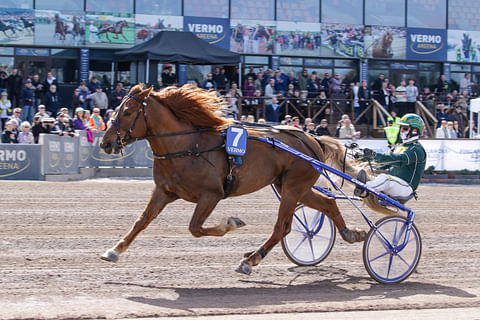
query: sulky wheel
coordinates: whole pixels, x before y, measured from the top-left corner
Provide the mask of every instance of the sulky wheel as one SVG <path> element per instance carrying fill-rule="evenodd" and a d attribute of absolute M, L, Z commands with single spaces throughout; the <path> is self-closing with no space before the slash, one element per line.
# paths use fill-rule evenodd
<path fill-rule="evenodd" d="M 281 244 L 284 252 L 289 259 L 296 264 L 302 266 L 312 266 L 317 264 L 324 260 L 329 254 L 333 247 L 335 240 L 335 227 L 332 221 L 324 214 L 314 209 L 301 205 L 296 210 L 293 219 L 291 232 L 282 239 Z"/>
<path fill-rule="evenodd" d="M 363 259 L 366 270 L 372 278 L 381 283 L 398 283 L 409 277 L 416 268 L 420 259 L 422 249 L 421 238 L 416 226 L 412 224 L 407 244 L 403 249 L 399 248 L 404 241 L 408 219 L 402 216 L 386 216 L 376 222 L 377 227 L 370 230 L 364 243 L 363 252 Z"/>

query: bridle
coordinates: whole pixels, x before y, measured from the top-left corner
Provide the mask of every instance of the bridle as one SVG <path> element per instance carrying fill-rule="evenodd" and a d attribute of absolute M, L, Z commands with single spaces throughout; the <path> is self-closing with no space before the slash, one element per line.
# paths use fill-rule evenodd
<path fill-rule="evenodd" d="M 148 122 L 147 111 L 146 109 L 150 95 L 142 100 L 136 96 L 131 94 L 127 94 L 121 103 L 115 117 L 114 122 L 116 128 L 117 138 L 116 142 L 119 149 L 123 154 L 123 149 L 126 143 L 128 143 L 151 138 L 159 138 L 198 133 L 209 131 L 215 131 L 215 128 L 199 128 L 191 130 L 153 135 L 148 135 Z M 121 127 L 119 119 L 123 106 L 130 98 L 135 100 L 141 105 L 134 120 L 130 128 L 128 129 Z M 160 155 L 153 153 L 155 157 L 162 160 L 166 159 L 182 157 L 192 155 L 198 156 L 202 153 L 216 150 L 220 150 L 218 146 L 207 150 L 198 150 L 198 145 L 196 145 L 197 150 L 186 150 L 175 153 L 163 155 Z M 146 129 L 145 136 L 136 138 L 133 138 L 131 135 L 141 114 L 143 113 Z M 120 130 L 124 130 L 126 133 L 122 139 Z"/>
<path fill-rule="evenodd" d="M 114 123 L 116 127 L 117 137 L 117 145 L 121 151 L 125 144 L 131 142 L 141 139 L 145 139 L 147 137 L 141 138 L 132 138 L 131 135 L 135 127 L 141 113 L 143 113 L 145 122 L 145 127 L 146 125 L 148 131 L 147 122 L 147 113 L 146 109 L 149 97 L 149 96 L 142 100 L 136 96 L 129 93 L 123 100 L 119 107 L 119 109 L 115 117 Z M 123 106 L 130 98 L 134 99 L 136 101 L 141 105 L 138 111 L 132 126 L 128 129 L 121 127 L 119 119 Z M 121 129 L 127 132 L 122 139 L 121 135 Z"/>

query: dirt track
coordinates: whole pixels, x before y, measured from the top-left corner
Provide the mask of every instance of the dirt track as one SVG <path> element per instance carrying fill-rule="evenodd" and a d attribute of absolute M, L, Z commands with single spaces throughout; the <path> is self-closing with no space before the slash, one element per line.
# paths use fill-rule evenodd
<path fill-rule="evenodd" d="M 363 310 L 418 309 L 465 307 L 480 309 L 480 279 L 478 272 L 480 265 L 480 230 L 478 202 L 480 187 L 452 186 L 420 186 L 420 201 L 409 203 L 417 212 L 416 224 L 423 238 L 423 252 L 417 272 L 399 285 L 380 285 L 370 278 L 363 266 L 361 244 L 348 245 L 338 237 L 334 249 L 328 258 L 316 267 L 296 267 L 285 257 L 280 246 L 276 247 L 254 271 L 250 277 L 233 272 L 245 252 L 258 248 L 270 233 L 276 217 L 277 201 L 269 188 L 251 195 L 222 201 L 206 223 L 215 224 L 229 216 L 238 216 L 248 225 L 221 238 L 192 238 L 187 229 L 194 205 L 181 201 L 173 203 L 145 230 L 115 265 L 98 259 L 100 255 L 124 235 L 145 205 L 153 185 L 151 181 L 125 180 L 89 180 L 68 183 L 2 181 L 0 196 L 0 319 L 101 318 L 132 318 L 139 317 L 226 314 L 251 314 Z M 350 227 L 367 227 L 359 215 L 343 204 L 344 217 Z M 471 318 L 480 318 L 479 313 Z"/>

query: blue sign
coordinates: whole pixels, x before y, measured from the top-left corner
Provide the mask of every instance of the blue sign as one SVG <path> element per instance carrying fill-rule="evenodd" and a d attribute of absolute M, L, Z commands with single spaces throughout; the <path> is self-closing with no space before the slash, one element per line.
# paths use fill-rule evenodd
<path fill-rule="evenodd" d="M 360 63 L 360 81 L 368 81 L 368 60 L 364 59 L 362 59 Z"/>
<path fill-rule="evenodd" d="M 178 67 L 178 81 L 180 85 L 186 84 L 188 80 L 187 75 L 188 66 L 184 64 L 179 64 Z"/>
<path fill-rule="evenodd" d="M 390 64 L 390 68 L 392 69 L 401 70 L 418 70 L 418 63 L 397 62 L 396 62 Z"/>
<path fill-rule="evenodd" d="M 27 48 L 16 48 L 16 55 L 25 56 L 48 56 L 50 55 L 50 51 L 49 49 L 45 49 Z"/>
<path fill-rule="evenodd" d="M 221 18 L 214 18 L 196 17 L 184 16 L 184 31 L 188 31 L 194 33 L 198 37 L 204 40 L 209 43 L 225 49 L 230 50 L 230 20 Z"/>
<path fill-rule="evenodd" d="M 87 80 L 88 82 L 89 76 L 89 48 L 81 48 L 80 51 L 80 81 Z"/>
<path fill-rule="evenodd" d="M 304 58 L 304 64 L 305 66 L 320 67 L 333 67 L 333 59 L 324 59 L 308 58 Z"/>
<path fill-rule="evenodd" d="M 447 30 L 443 29 L 435 29 L 413 28 L 407 28 L 407 59 L 426 60 L 444 61 L 447 57 Z"/>
<path fill-rule="evenodd" d="M 451 78 L 451 64 L 447 62 L 443 64 L 443 74 L 445 75 L 446 81 L 450 82 Z"/>
<path fill-rule="evenodd" d="M 247 132 L 244 128 L 238 127 L 229 127 L 227 131 L 227 135 L 226 148 L 227 153 L 231 155 L 241 156 L 245 155 L 247 147 Z"/>
<path fill-rule="evenodd" d="M 272 56 L 271 59 L 271 65 L 270 67 L 274 70 L 276 70 L 280 68 L 280 57 L 278 56 Z"/>

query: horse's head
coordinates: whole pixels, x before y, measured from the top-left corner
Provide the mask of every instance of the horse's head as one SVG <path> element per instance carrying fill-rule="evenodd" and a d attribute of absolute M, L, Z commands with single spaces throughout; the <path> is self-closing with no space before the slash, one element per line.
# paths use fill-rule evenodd
<path fill-rule="evenodd" d="M 123 147 L 135 141 L 136 139 L 145 137 L 147 134 L 147 119 L 146 108 L 148 100 L 153 88 L 142 89 L 142 85 L 135 85 L 123 99 L 121 104 L 117 107 L 114 121 L 109 126 L 103 137 L 100 147 L 107 153 L 119 153 Z"/>

